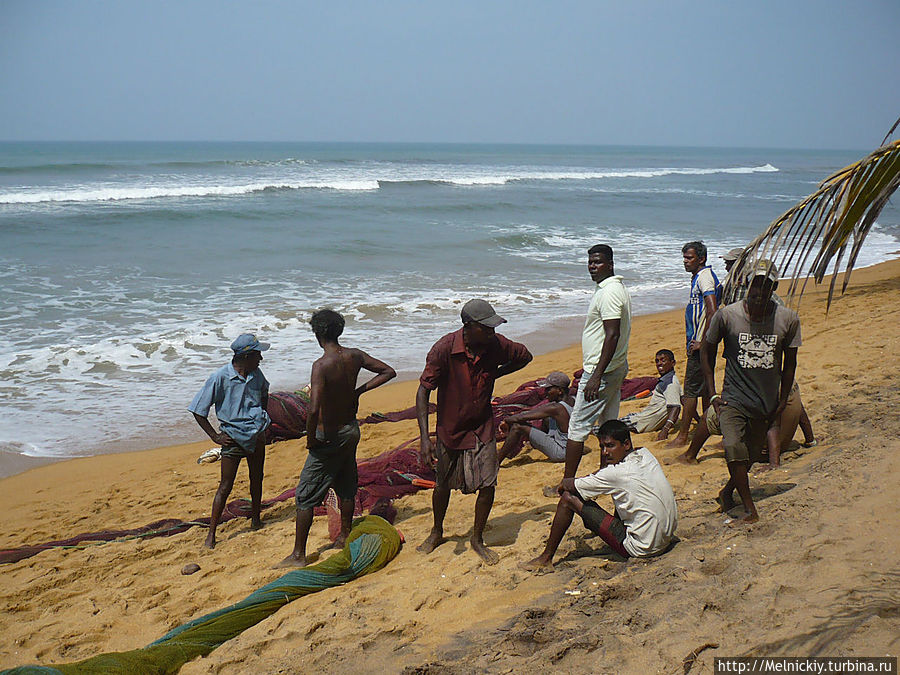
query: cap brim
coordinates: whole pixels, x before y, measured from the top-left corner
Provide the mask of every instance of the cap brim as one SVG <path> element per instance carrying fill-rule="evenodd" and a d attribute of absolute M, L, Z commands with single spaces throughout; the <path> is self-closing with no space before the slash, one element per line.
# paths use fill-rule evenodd
<path fill-rule="evenodd" d="M 269 349 L 271 345 L 270 343 L 260 342 L 259 343 L 257 349 L 254 351 L 261 351 L 259 352 L 265 351 Z"/>
<path fill-rule="evenodd" d="M 495 314 L 494 316 L 486 318 L 481 320 L 477 320 L 477 322 L 487 327 L 495 328 L 500 325 L 507 322 L 507 320 Z"/>

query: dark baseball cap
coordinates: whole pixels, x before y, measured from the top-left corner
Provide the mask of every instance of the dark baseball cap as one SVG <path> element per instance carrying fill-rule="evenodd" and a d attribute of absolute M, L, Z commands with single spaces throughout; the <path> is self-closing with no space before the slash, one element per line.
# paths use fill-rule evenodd
<path fill-rule="evenodd" d="M 476 322 L 484 326 L 494 328 L 507 321 L 499 316 L 488 302 L 482 299 L 472 299 L 465 303 L 460 312 L 461 318 L 464 324 L 472 322 Z"/>

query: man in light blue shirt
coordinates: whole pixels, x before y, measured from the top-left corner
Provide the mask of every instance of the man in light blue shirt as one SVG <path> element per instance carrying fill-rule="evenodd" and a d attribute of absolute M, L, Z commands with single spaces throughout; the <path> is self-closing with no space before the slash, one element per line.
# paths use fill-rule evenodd
<path fill-rule="evenodd" d="M 222 367 L 210 376 L 189 407 L 199 425 L 213 441 L 222 447 L 220 483 L 214 498 L 207 539 L 204 544 L 208 549 L 216 546 L 215 532 L 227 499 L 230 494 L 241 458 L 246 458 L 249 470 L 251 501 L 251 527 L 256 530 L 262 526 L 260 515 L 263 471 L 265 455 L 265 432 L 271 422 L 266 410 L 268 400 L 269 384 L 259 367 L 263 357 L 261 352 L 269 349 L 270 345 L 259 341 L 253 334 L 242 334 L 231 345 L 234 355 L 231 363 Z M 220 429 L 217 433 L 208 418 L 209 410 L 214 404 Z"/>

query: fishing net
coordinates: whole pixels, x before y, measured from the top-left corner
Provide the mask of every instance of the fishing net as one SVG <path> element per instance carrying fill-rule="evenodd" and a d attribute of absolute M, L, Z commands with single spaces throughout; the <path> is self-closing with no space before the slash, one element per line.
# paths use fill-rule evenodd
<path fill-rule="evenodd" d="M 381 517 L 371 515 L 356 520 L 344 548 L 339 552 L 316 564 L 292 571 L 252 593 L 242 601 L 183 624 L 144 648 L 123 652 L 106 653 L 76 663 L 52 666 L 24 666 L 2 671 L 0 675 L 63 674 L 83 675 L 96 674 L 175 674 L 182 665 L 198 656 L 206 655 L 222 644 L 269 616 L 288 603 L 302 596 L 346 583 L 358 577 L 381 569 L 397 555 L 401 546 L 401 537 L 392 525 Z"/>

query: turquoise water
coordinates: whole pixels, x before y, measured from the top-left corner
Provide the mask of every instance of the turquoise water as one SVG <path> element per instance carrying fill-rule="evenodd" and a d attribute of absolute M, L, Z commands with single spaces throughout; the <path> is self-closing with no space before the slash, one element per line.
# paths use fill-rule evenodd
<path fill-rule="evenodd" d="M 609 242 L 616 251 L 616 268 L 631 289 L 635 311 L 645 313 L 682 304 L 688 283 L 679 258 L 683 242 L 702 237 L 714 256 L 745 243 L 832 172 L 866 154 L 775 150 L 517 146 L 182 143 L 0 143 L 0 327 L 5 338 L 0 345 L 0 450 L 31 455 L 69 456 L 203 438 L 184 409 L 209 372 L 229 358 L 228 342 L 240 332 L 253 331 L 274 345 L 261 366 L 276 390 L 302 387 L 318 349 L 305 323 L 314 309 L 329 306 L 348 316 L 346 339 L 410 374 L 419 371 L 430 343 L 457 325 L 459 305 L 471 296 L 486 297 L 509 321 L 504 332 L 514 338 L 548 332 L 583 313 L 592 288 L 585 269 L 585 250 L 594 243 Z M 881 261 L 898 248 L 898 209 L 886 208 L 864 251 L 862 265 Z M 578 329 L 567 328 L 557 344 L 578 342 Z"/>

